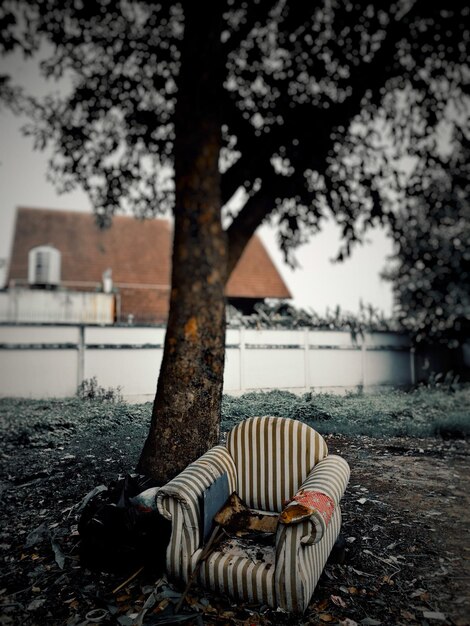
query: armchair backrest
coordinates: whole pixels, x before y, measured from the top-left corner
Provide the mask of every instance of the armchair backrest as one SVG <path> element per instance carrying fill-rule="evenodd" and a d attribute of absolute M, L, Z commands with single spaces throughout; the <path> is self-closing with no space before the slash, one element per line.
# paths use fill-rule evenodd
<path fill-rule="evenodd" d="M 290 499 L 298 490 L 300 486 L 316 463 L 328 455 L 328 450 L 325 441 L 314 429 L 296 420 L 278 417 L 253 417 L 245 420 L 239 424 L 227 435 L 227 447 L 234 461 L 237 473 L 237 492 L 249 507 L 269 511 L 281 511 L 285 500 Z"/>

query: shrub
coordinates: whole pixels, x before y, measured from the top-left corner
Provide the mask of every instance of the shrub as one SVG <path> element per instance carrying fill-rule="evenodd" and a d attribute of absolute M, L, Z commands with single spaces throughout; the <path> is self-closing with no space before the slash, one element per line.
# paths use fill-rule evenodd
<path fill-rule="evenodd" d="M 435 373 L 436 372 L 431 372 L 428 379 L 425 383 L 421 383 L 420 387 L 421 386 L 430 389 L 439 389 L 448 393 L 452 393 L 458 390 L 460 385 L 459 382 L 459 375 L 450 370 L 444 374 L 443 372 Z"/>
<path fill-rule="evenodd" d="M 123 400 L 121 392 L 121 387 L 113 388 L 111 387 L 107 389 L 99 385 L 96 376 L 88 379 L 83 380 L 80 384 L 77 391 L 77 395 L 80 400 L 91 400 L 105 402 L 119 403 Z"/>
<path fill-rule="evenodd" d="M 440 436 L 444 439 L 463 439 L 470 436 L 470 412 L 455 412 L 447 416 L 435 420 L 432 425 L 432 434 Z"/>

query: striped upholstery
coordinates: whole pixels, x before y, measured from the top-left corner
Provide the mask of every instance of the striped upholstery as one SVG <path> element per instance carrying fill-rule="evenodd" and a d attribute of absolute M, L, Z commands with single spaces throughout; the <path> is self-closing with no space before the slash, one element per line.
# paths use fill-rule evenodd
<path fill-rule="evenodd" d="M 332 547 L 340 531 L 341 519 L 340 501 L 349 480 L 350 472 L 347 462 L 339 456 L 330 455 L 318 463 L 301 486 L 302 489 L 321 491 L 331 497 L 335 503 L 335 511 L 319 542 L 315 536 L 310 540 L 315 527 L 313 520 L 288 526 L 279 525 L 276 537 L 276 596 L 281 607 L 290 611 L 302 611 L 307 607 Z"/>
<path fill-rule="evenodd" d="M 251 558 L 237 555 L 224 554 L 215 550 L 203 563 L 198 576 L 199 582 L 204 586 L 220 593 L 225 593 L 238 600 L 251 603 L 264 604 L 274 607 L 278 606 L 276 602 L 274 578 L 275 568 L 269 563 L 255 561 Z M 197 551 L 192 565 L 196 564 L 200 551 Z"/>
<path fill-rule="evenodd" d="M 305 611 L 340 529 L 341 515 L 339 503 L 349 479 L 349 467 L 342 458 L 334 455 L 328 456 L 325 442 L 313 429 L 297 421 L 280 418 L 264 417 L 245 420 L 228 435 L 227 446 L 217 446 L 202 456 L 161 489 L 156 497 L 159 512 L 172 521 L 172 535 L 167 551 L 167 568 L 169 575 L 176 579 L 187 581 L 196 564 L 201 551 L 201 520 L 200 501 L 204 490 L 222 473 L 227 472 L 230 491 L 236 491 L 250 507 L 279 512 L 282 508 L 282 501 L 291 497 L 301 488 L 324 492 L 335 501 L 335 511 L 321 539 L 317 536 L 311 541 L 315 533 L 313 522 L 309 520 L 295 525 L 279 525 L 271 557 L 257 562 L 250 555 L 244 556 L 237 552 L 214 550 L 202 564 L 197 578 L 202 585 L 219 592 L 225 592 L 239 600 L 282 608 L 289 611 Z"/>
<path fill-rule="evenodd" d="M 317 464 L 301 486 L 301 490 L 321 492 L 328 496 L 333 500 L 335 507 L 339 505 L 350 476 L 350 470 L 346 461 L 340 457 L 335 455 L 330 455 Z M 321 540 L 326 531 L 326 523 L 318 511 L 311 515 L 311 536 L 302 538 L 304 543 L 316 543 Z"/>
<path fill-rule="evenodd" d="M 327 446 L 322 437 L 310 427 L 298 421 L 276 417 L 255 417 L 243 421 L 230 432 L 227 439 L 227 446 L 237 469 L 238 494 L 249 507 L 263 510 L 281 512 L 284 500 L 291 499 L 316 463 L 328 454 Z"/>
<path fill-rule="evenodd" d="M 275 579 L 275 593 L 277 605 L 287 611 L 302 612 L 306 609 L 325 565 L 332 547 L 340 531 L 341 519 L 341 514 L 339 506 L 335 511 L 322 541 L 311 545 L 302 544 L 302 538 L 309 534 L 309 521 L 289 526 L 280 526 L 278 531 L 277 540 Z"/>
<path fill-rule="evenodd" d="M 202 526 L 200 506 L 200 499 L 205 490 L 220 475 L 227 471 L 230 492 L 236 490 L 236 472 L 234 464 L 225 446 L 219 445 L 210 450 L 190 465 L 176 477 L 159 490 L 156 501 L 159 512 L 166 518 L 172 521 L 172 532 L 167 551 L 167 569 L 169 574 L 178 579 L 187 580 L 191 570 L 190 566 L 191 557 L 200 546 L 202 537 Z"/>

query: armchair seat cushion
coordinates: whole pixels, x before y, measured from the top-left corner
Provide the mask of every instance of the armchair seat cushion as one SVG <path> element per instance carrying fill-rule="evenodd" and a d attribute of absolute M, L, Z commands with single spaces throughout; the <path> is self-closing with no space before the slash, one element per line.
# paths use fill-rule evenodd
<path fill-rule="evenodd" d="M 218 547 L 217 551 L 227 555 L 238 557 L 244 557 L 250 559 L 255 562 L 259 561 L 274 566 L 275 564 L 275 546 L 274 535 L 271 535 L 268 540 L 260 542 L 258 538 L 253 538 L 244 536 L 240 537 L 226 537 Z"/>
<path fill-rule="evenodd" d="M 238 554 L 235 547 L 232 551 L 214 551 L 203 561 L 198 573 L 197 580 L 203 586 L 223 594 L 227 594 L 237 600 L 257 604 L 265 604 L 272 607 L 277 607 L 275 587 L 275 565 L 273 561 L 275 554 L 270 555 L 266 550 L 267 561 L 254 560 L 250 553 L 245 553 L 242 547 Z M 197 563 L 199 553 L 195 552 L 192 562 L 194 568 Z"/>

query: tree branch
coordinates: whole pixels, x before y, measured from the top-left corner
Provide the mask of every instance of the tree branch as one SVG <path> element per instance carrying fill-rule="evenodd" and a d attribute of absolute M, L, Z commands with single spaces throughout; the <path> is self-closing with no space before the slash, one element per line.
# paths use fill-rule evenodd
<path fill-rule="evenodd" d="M 227 273 L 228 279 L 234 269 L 246 246 L 258 227 L 274 208 L 274 199 L 272 195 L 264 190 L 260 191 L 252 195 L 235 218 L 227 230 L 228 252 L 228 269 Z"/>

